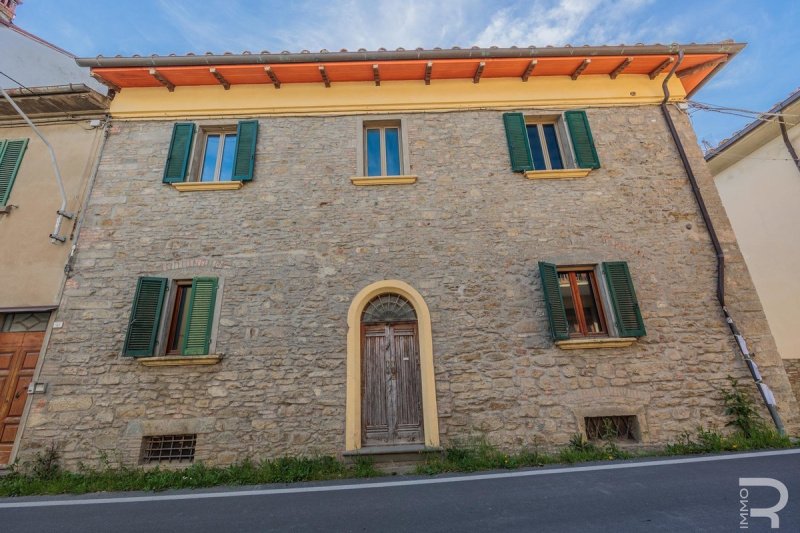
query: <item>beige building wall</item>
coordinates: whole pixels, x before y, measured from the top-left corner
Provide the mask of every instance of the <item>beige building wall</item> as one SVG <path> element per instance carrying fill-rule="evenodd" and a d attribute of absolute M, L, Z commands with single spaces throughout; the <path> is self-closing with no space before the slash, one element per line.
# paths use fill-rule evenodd
<path fill-rule="evenodd" d="M 47 147 L 27 125 L 7 127 L 0 125 L 0 139 L 30 139 L 7 203 L 14 206 L 5 214 L 0 214 L 0 241 L 2 248 L 0 255 L 0 269 L 4 279 L 0 286 L 0 310 L 8 308 L 58 305 L 59 293 L 64 277 L 64 269 L 72 244 L 70 237 L 76 220 L 64 220 L 60 234 L 69 238 L 65 243 L 53 244 L 48 236 L 53 232 L 56 216 L 61 200 L 55 174 Z M 103 131 L 101 127 L 91 128 L 88 119 L 72 122 L 63 122 L 39 125 L 40 130 L 54 148 L 66 191 L 68 212 L 75 213 L 79 211 L 93 167 L 97 158 Z"/>
<path fill-rule="evenodd" d="M 725 164 L 724 158 L 739 159 L 716 174 L 715 181 L 721 198 L 730 219 L 766 314 L 779 351 L 783 359 L 800 360 L 800 328 L 798 324 L 797 304 L 800 300 L 800 279 L 797 269 L 800 264 L 800 173 L 791 158 L 782 139 L 779 135 L 747 155 L 747 147 L 736 144 L 716 157 L 724 160 L 717 164 Z M 800 147 L 800 126 L 789 131 L 791 143 Z"/>

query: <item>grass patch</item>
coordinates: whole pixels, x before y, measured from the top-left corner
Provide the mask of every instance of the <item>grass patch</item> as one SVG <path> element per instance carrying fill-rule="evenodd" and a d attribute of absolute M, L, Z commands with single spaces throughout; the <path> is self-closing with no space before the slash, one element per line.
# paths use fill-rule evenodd
<path fill-rule="evenodd" d="M 198 488 L 226 485 L 251 485 L 370 477 L 383 475 L 373 468 L 372 461 L 361 459 L 348 466 L 332 457 L 294 458 L 288 457 L 258 462 L 246 461 L 225 467 L 209 467 L 197 462 L 182 470 L 128 468 L 107 468 L 96 470 L 83 467 L 76 472 L 65 471 L 58 467 L 57 452 L 52 448 L 37 455 L 34 460 L 15 469 L 9 474 L 0 478 L 0 497 L 51 494 L 78 494 L 107 491 L 161 491 L 169 489 Z"/>

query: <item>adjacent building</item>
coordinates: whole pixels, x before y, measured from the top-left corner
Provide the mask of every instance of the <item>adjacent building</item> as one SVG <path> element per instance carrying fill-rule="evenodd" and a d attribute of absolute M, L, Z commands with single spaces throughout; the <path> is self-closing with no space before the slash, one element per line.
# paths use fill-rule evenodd
<path fill-rule="evenodd" d="M 425 451 L 481 434 L 503 448 L 563 445 L 577 432 L 593 439 L 609 435 L 641 446 L 663 444 L 701 425 L 726 423 L 719 393 L 730 375 L 752 384 L 716 297 L 717 257 L 660 106 L 669 88 L 669 109 L 727 256 L 728 307 L 753 349 L 785 423 L 797 426 L 797 407 L 751 280 L 686 115 L 677 107 L 743 46 L 728 42 L 710 45 L 423 50 L 98 58 L 78 60 L 117 93 L 110 107 L 112 123 L 85 213 L 80 239 L 43 364 L 35 379 L 48 387 L 32 404 L 20 446 L 24 455 L 56 442 L 68 467 L 107 460 L 124 465 L 201 461 L 212 464 L 289 454 L 382 455 Z"/>
<path fill-rule="evenodd" d="M 14 25 L 12 21 L 17 1 L 1 0 L 0 6 L 0 84 L 12 102 L 0 95 L 0 271 L 2 278 L 0 285 L 0 466 L 8 463 L 25 417 L 33 376 L 40 368 L 51 328 L 53 313 L 58 307 L 76 236 L 76 223 L 81 213 L 104 136 L 104 122 L 109 102 L 105 87 L 91 78 L 87 69 L 78 67 L 72 55 Z M 48 143 L 57 164 L 61 181 L 60 186 Z M 23 115 L 33 122 L 39 134 L 25 121 Z"/>
<path fill-rule="evenodd" d="M 796 91 L 774 107 L 764 116 L 750 124 L 709 152 L 706 157 L 721 199 L 734 230 L 760 298 L 784 365 L 793 387 L 796 398 L 800 398 L 800 331 L 794 318 L 794 307 L 800 299 L 800 281 L 795 275 L 795 267 L 800 264 L 800 239 L 795 232 L 800 223 L 800 161 L 796 152 L 800 144 L 800 130 L 797 126 L 800 113 L 800 91 Z"/>

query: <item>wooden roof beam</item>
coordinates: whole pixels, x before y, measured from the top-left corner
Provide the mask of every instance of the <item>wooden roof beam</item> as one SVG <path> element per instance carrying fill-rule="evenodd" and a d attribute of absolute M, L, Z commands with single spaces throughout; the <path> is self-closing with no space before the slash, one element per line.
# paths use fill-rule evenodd
<path fill-rule="evenodd" d="M 93 78 L 110 89 L 118 93 L 122 91 L 122 88 L 111 82 L 99 75 L 94 72 L 90 72 L 91 77 Z"/>
<path fill-rule="evenodd" d="M 583 61 L 572 74 L 571 77 L 572 80 L 577 80 L 578 78 L 584 70 L 588 67 L 591 62 L 592 61 L 588 58 L 583 60 Z"/>
<path fill-rule="evenodd" d="M 324 82 L 326 88 L 330 88 L 331 84 L 326 70 L 324 65 L 320 65 L 318 68 L 323 82 Z"/>
<path fill-rule="evenodd" d="M 473 83 L 477 84 L 480 80 L 480 78 L 484 70 L 485 66 L 485 62 L 481 61 L 478 66 L 476 70 L 475 74 L 473 78 Z"/>
<path fill-rule="evenodd" d="M 633 61 L 633 57 L 627 57 L 623 62 L 618 65 L 608 76 L 612 79 L 616 79 Z"/>
<path fill-rule="evenodd" d="M 424 81 L 426 85 L 430 85 L 433 63 L 432 61 L 428 61 L 426 65 L 426 68 L 424 77 Z"/>
<path fill-rule="evenodd" d="M 670 57 L 665 60 L 657 67 L 649 73 L 649 77 L 651 80 L 658 76 L 660 73 L 675 61 L 675 57 Z"/>
<path fill-rule="evenodd" d="M 158 72 L 155 68 L 150 68 L 148 73 L 169 90 L 169 92 L 174 92 L 176 86 L 173 84 L 165 78 L 164 78 L 162 74 Z"/>
<path fill-rule="evenodd" d="M 526 68 L 525 72 L 522 74 L 521 78 L 523 82 L 527 82 L 529 78 L 532 74 L 538 62 L 536 59 L 533 59 Z"/>
<path fill-rule="evenodd" d="M 274 72 L 270 66 L 265 66 L 264 69 L 266 73 L 272 82 L 275 88 L 278 89 L 281 87 L 281 83 L 277 76 Z"/>
<path fill-rule="evenodd" d="M 209 70 L 210 72 L 224 88 L 226 90 L 230 90 L 230 83 L 219 73 L 215 67 L 211 67 Z"/>
<path fill-rule="evenodd" d="M 717 59 L 711 60 L 683 70 L 677 72 L 676 75 L 679 79 L 696 73 L 706 69 L 715 67 L 720 64 L 726 62 L 726 58 L 719 58 Z"/>
<path fill-rule="evenodd" d="M 376 86 L 380 86 L 380 79 L 379 66 L 378 64 L 374 64 L 372 65 L 373 75 L 374 81 Z"/>

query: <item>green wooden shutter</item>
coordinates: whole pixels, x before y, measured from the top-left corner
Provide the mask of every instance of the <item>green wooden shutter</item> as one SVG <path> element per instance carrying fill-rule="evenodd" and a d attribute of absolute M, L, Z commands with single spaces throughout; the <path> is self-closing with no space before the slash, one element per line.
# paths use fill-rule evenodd
<path fill-rule="evenodd" d="M 185 181 L 188 167 L 195 127 L 194 123 L 176 123 L 174 126 L 163 178 L 163 183 L 168 183 L 181 182 Z"/>
<path fill-rule="evenodd" d="M 251 120 L 247 121 L 239 121 L 237 129 L 237 140 L 235 152 L 235 156 L 233 176 L 233 180 L 247 181 L 251 181 L 253 177 L 257 140 L 258 126 L 258 120 Z"/>
<path fill-rule="evenodd" d="M 209 349 L 217 287 L 217 278 L 200 277 L 193 279 L 191 295 L 182 351 L 183 355 L 205 355 L 209 353 Z"/>
<path fill-rule="evenodd" d="M 550 323 L 551 333 L 554 340 L 562 340 L 569 339 L 569 326 L 561 293 L 556 265 L 543 262 L 538 263 L 549 323 Z"/>
<path fill-rule="evenodd" d="M 640 337 L 646 335 L 645 327 L 643 322 L 630 273 L 626 262 L 610 262 L 602 264 L 619 331 L 620 337 Z"/>
<path fill-rule="evenodd" d="M 600 168 L 599 160 L 594 143 L 587 116 L 585 111 L 566 111 L 564 115 L 569 131 L 578 167 L 583 168 Z"/>
<path fill-rule="evenodd" d="M 137 357 L 150 356 L 154 355 L 155 346 L 165 295 L 168 280 L 164 278 L 146 277 L 141 277 L 138 281 L 123 351 L 123 356 Z"/>
<path fill-rule="evenodd" d="M 512 170 L 516 172 L 521 172 L 533 170 L 533 165 L 524 117 L 522 113 L 504 113 L 503 118 L 509 151 L 511 162 Z"/>
<path fill-rule="evenodd" d="M 20 165 L 28 143 L 28 139 L 0 141 L 0 206 L 6 205 Z"/>

